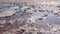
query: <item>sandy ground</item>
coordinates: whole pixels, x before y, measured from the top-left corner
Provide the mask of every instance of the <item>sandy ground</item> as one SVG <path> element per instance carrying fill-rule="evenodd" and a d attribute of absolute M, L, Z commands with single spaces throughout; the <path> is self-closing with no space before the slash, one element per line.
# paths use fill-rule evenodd
<path fill-rule="evenodd" d="M 42 2 L 48 2 L 55 1 L 59 2 L 60 0 L 0 0 L 0 1 L 5 2 L 19 2 L 17 3 L 27 2 L 27 4 L 35 4 L 33 5 L 38 4 Z"/>
<path fill-rule="evenodd" d="M 5 19 L 2 18 L 0 18 L 0 21 L 1 19 L 6 20 L 6 23 L 3 24 L 0 24 L 0 27 L 2 27 L 0 29 L 1 32 L 0 32 L 0 34 L 3 33 L 3 34 L 10 33 L 11 34 L 11 33 L 14 34 L 14 32 L 16 33 L 16 31 L 20 34 L 22 32 L 23 33 L 24 32 L 26 34 L 25 32 L 27 31 L 27 32 L 30 32 L 31 31 L 33 32 L 33 34 L 37 34 L 35 32 L 40 32 L 40 29 L 41 31 L 45 32 L 44 34 L 46 33 L 46 34 L 50 34 L 50 32 L 53 32 L 51 34 L 53 33 L 54 34 L 54 32 L 58 32 L 58 33 L 55 33 L 55 34 L 59 34 L 60 32 L 59 29 L 60 29 L 60 21 L 59 20 L 60 20 L 60 16 L 59 17 L 58 19 L 56 15 L 54 15 L 53 10 L 52 13 L 49 12 L 47 11 L 46 13 L 47 15 L 44 14 L 46 18 L 43 18 L 42 20 L 41 15 L 38 14 L 41 13 L 39 12 L 40 11 L 42 12 L 41 10 L 39 10 L 40 5 L 39 4 L 41 4 L 42 2 L 45 2 L 45 4 L 47 3 L 47 4 L 52 4 L 55 3 L 55 4 L 59 2 L 59 0 L 43 0 L 43 1 L 40 0 L 0 0 L 1 2 L 17 2 L 18 3 L 26 2 L 28 4 L 28 7 L 29 5 L 38 5 L 33 8 L 34 9 L 33 12 L 30 12 L 33 13 L 31 16 L 28 16 L 30 13 L 28 13 L 29 11 L 32 11 L 30 10 L 28 11 L 28 12 L 25 13 L 23 12 L 23 14 L 20 14 L 21 12 L 18 12 L 14 14 L 14 16 L 10 16 L 10 17 L 5 17 Z M 45 7 L 45 5 L 43 6 L 43 9 L 45 8 L 48 9 L 47 7 Z M 36 22 L 34 22 L 34 19 L 37 18 Z M 31 18 L 32 22 L 28 20 L 29 19 Z M 43 10 L 43 13 L 45 13 L 45 11 Z M 35 10 L 36 10 L 36 13 L 35 13 Z M 50 23 L 53 23 L 53 24 L 50 24 Z M 25 32 L 23 31 L 26 30 Z M 52 3 L 50 3 L 51 1 Z M 50 8 L 49 5 L 48 6 Z M 28 16 L 27 18 L 26 16 Z M 27 21 L 25 19 L 27 19 Z M 10 24 L 9 22 L 11 22 Z M 21 28 L 20 26 L 22 26 Z M 59 15 L 60 15 L 60 12 Z M 55 2 L 56 1 L 56 3 Z M 37 15 L 36 14 L 37 13 Z M 25 24 L 25 23 L 27 23 Z M 31 23 L 33 23 L 31 24 Z M 53 25 L 53 24 L 55 24 Z M 35 26 L 33 27 L 33 26 Z M 37 27 L 35 28 L 35 27 Z M 12 29 L 10 30 L 10 29 Z M 44 4 L 44 3 L 43 3 Z M 22 6 L 23 7 L 23 6 Z M 31 7 L 30 7 L 31 8 Z M 39 13 L 38 13 L 39 12 Z M 48 12 L 48 13 L 47 13 Z M 48 16 L 47 15 L 48 15 Z M 47 16 L 47 17 L 46 17 Z M 39 17 L 40 17 L 40 18 Z M 11 20 L 11 21 L 10 21 Z M 13 23 L 12 22 L 13 22 Z M 30 23 L 29 22 L 30 22 Z M 12 23 L 12 24 L 11 23 Z M 28 23 L 29 23 L 29 24 Z M 23 26 L 22 26 L 23 25 Z M 52 25 L 52 26 L 51 25 Z M 47 31 L 48 31 L 48 32 Z M 47 32 L 47 33 L 46 32 Z M 41 33 L 40 34 L 41 34 Z"/>

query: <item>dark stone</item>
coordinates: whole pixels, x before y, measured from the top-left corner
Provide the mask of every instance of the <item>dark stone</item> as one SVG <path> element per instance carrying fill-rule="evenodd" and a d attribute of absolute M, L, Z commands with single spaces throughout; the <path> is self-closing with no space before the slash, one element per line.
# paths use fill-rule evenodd
<path fill-rule="evenodd" d="M 6 4 L 4 1 L 3 4 Z"/>
<path fill-rule="evenodd" d="M 27 11 L 25 8 L 24 12 Z"/>
<path fill-rule="evenodd" d="M 56 6 L 59 8 L 60 8 L 60 6 Z"/>
<path fill-rule="evenodd" d="M 27 34 L 32 34 L 32 32 L 27 32 L 29 33 L 24 33 Z"/>
<path fill-rule="evenodd" d="M 39 12 L 45 12 L 43 10 L 39 10 Z"/>
<path fill-rule="evenodd" d="M 0 9 L 2 9 L 1 7 Z"/>
<path fill-rule="evenodd" d="M 58 31 L 53 31 L 56 32 Z"/>
<path fill-rule="evenodd" d="M 29 22 L 32 22 L 30 19 Z"/>
<path fill-rule="evenodd" d="M 58 13 L 55 13 L 56 16 Z"/>
<path fill-rule="evenodd" d="M 20 30 L 23 32 L 25 32 L 25 30 L 23 29 Z"/>
<path fill-rule="evenodd" d="M 27 8 L 27 10 L 31 9 L 32 8 Z"/>
<path fill-rule="evenodd" d="M 42 7 L 37 7 L 40 8 Z"/>
<path fill-rule="evenodd" d="M 29 34 L 32 34 L 32 32 L 29 32 Z"/>
<path fill-rule="evenodd" d="M 49 15 L 45 14 L 41 17 L 45 17 Z"/>
<path fill-rule="evenodd" d="M 36 10 L 33 11 L 36 12 Z"/>
<path fill-rule="evenodd" d="M 42 32 L 38 32 L 40 33 L 36 33 L 38 34 L 42 34 Z"/>
<path fill-rule="evenodd" d="M 45 16 L 47 16 L 46 13 Z"/>
<path fill-rule="evenodd" d="M 59 8 L 58 10 L 60 10 Z"/>
<path fill-rule="evenodd" d="M 36 6 L 32 5 L 30 6 L 33 8 Z"/>
<path fill-rule="evenodd" d="M 19 9 L 14 9 L 17 10 Z"/>
<path fill-rule="evenodd" d="M 59 30 L 60 32 L 60 29 Z"/>
<path fill-rule="evenodd" d="M 11 25 L 11 23 L 6 23 L 6 25 Z"/>
<path fill-rule="evenodd" d="M 42 20 L 44 18 L 38 18 L 38 20 Z"/>
<path fill-rule="evenodd" d="M 21 31 L 17 31 L 17 33 L 15 34 L 23 34 L 23 32 Z"/>

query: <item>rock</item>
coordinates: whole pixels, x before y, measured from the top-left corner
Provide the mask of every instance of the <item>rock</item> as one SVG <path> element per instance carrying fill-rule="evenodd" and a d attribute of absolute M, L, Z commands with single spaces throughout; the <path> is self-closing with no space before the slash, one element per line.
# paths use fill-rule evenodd
<path fill-rule="evenodd" d="M 16 19 L 12 19 L 8 22 L 12 24 L 17 21 L 16 20 Z"/>
<path fill-rule="evenodd" d="M 0 24 L 5 24 L 7 22 L 4 20 L 0 20 Z"/>
<path fill-rule="evenodd" d="M 42 32 L 38 32 L 37 34 L 42 34 Z"/>
<path fill-rule="evenodd" d="M 38 20 L 42 20 L 44 18 L 38 18 Z"/>
<path fill-rule="evenodd" d="M 13 10 L 11 11 L 19 11 L 19 6 L 12 6 L 14 7 L 6 8 L 7 11 Z"/>
<path fill-rule="evenodd" d="M 13 15 L 17 12 L 15 11 L 3 11 L 1 12 L 0 13 L 0 17 L 12 16 Z"/>
<path fill-rule="evenodd" d="M 29 6 L 23 6 L 19 9 L 23 12 L 26 12 L 29 8 L 30 10 Z"/>

